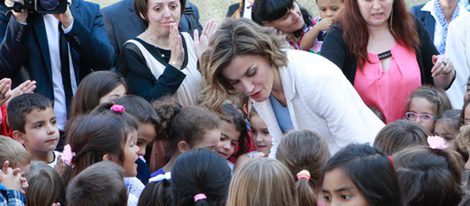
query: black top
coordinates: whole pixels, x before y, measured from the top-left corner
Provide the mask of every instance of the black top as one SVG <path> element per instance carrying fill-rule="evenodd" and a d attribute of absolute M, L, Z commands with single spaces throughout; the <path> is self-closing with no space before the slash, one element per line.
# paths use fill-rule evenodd
<path fill-rule="evenodd" d="M 138 38 L 133 39 L 139 42 L 160 62 L 166 66 L 163 73 L 156 79 L 147 66 L 146 62 L 137 46 L 134 44 L 125 44 L 119 57 L 117 64 L 117 70 L 123 75 L 126 80 L 129 94 L 134 94 L 142 97 L 150 101 L 158 99 L 164 96 L 175 94 L 187 75 L 168 63 L 171 55 L 171 51 L 162 49 L 149 44 Z M 185 54 L 184 60 L 181 68 L 185 68 L 188 62 L 186 45 L 184 40 L 182 41 Z"/>
<path fill-rule="evenodd" d="M 353 85 L 356 74 L 357 66 L 357 57 L 350 52 L 346 45 L 342 35 L 342 30 L 337 24 L 328 31 L 322 46 L 320 54 L 334 63 L 342 70 L 344 74 Z M 439 53 L 432 42 L 428 33 L 424 28 L 421 22 L 416 20 L 415 22 L 420 42 L 419 48 L 415 48 L 416 56 L 421 74 L 421 84 L 434 84 L 433 81 L 431 70 L 433 66 L 432 59 L 432 55 L 439 55 Z"/>

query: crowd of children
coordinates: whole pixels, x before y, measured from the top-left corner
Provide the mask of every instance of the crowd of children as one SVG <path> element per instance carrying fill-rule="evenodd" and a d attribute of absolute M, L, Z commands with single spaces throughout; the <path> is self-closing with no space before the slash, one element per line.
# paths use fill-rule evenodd
<path fill-rule="evenodd" d="M 466 94 L 463 107 L 454 109 L 444 89 L 426 84 L 413 89 L 409 95 L 405 107 L 400 108 L 401 119 L 388 122 L 375 136 L 373 141 L 364 143 L 346 135 L 349 130 L 342 128 L 342 117 L 353 114 L 366 115 L 349 108 L 349 113 L 331 115 L 337 107 L 328 107 L 320 112 L 304 105 L 307 100 L 296 103 L 297 114 L 312 113 L 322 117 L 305 125 L 321 124 L 327 132 L 343 134 L 339 139 L 327 138 L 314 128 L 296 129 L 297 121 L 292 118 L 290 101 L 306 90 L 296 86 L 294 80 L 278 79 L 268 75 L 274 83 L 293 84 L 294 93 L 290 96 L 270 94 L 266 102 L 278 107 L 256 107 L 253 100 L 261 96 L 264 88 L 249 98 L 230 90 L 222 99 L 211 99 L 222 104 L 220 108 L 210 108 L 208 104 L 188 105 L 169 95 L 154 100 L 128 94 L 128 82 L 118 73 L 111 71 L 96 71 L 87 75 L 76 88 L 67 122 L 63 131 L 58 128 L 53 100 L 34 92 L 37 82 L 28 80 L 13 89 L 10 78 L 0 79 L 0 205 L 58 206 L 63 205 L 75 206 L 112 205 L 146 206 L 165 205 L 188 206 L 192 205 L 231 206 L 327 206 L 331 205 L 358 206 L 470 206 L 470 101 Z M 274 27 L 285 34 L 288 42 L 296 49 L 319 53 L 324 37 L 334 27 L 344 0 L 316 0 L 320 16 L 312 19 L 295 1 L 285 1 L 288 11 L 267 10 L 257 7 L 261 4 L 268 6 L 272 2 L 264 0 L 241 0 L 252 5 L 243 9 L 260 24 Z M 289 26 L 274 23 L 279 20 L 296 14 L 297 10 L 302 17 L 301 28 L 289 33 L 277 27 Z M 257 55 L 249 61 L 259 62 L 243 75 L 249 78 L 263 72 L 262 55 Z M 227 70 L 211 72 L 207 68 L 206 73 L 202 72 L 203 83 L 212 84 Z M 278 139 L 261 114 L 271 114 L 272 122 L 279 122 Z M 245 88 L 246 81 L 221 82 L 217 87 Z M 355 92 L 346 104 L 367 108 Z M 211 67 L 211 53 L 203 53 L 202 65 Z M 253 51 L 239 51 L 243 54 L 231 58 L 228 64 L 250 55 Z M 260 20 L 260 13 L 286 13 L 280 17 L 270 16 Z M 385 121 L 385 116 L 378 108 L 370 107 L 380 120 Z M 365 125 L 365 117 L 357 126 L 379 128 L 383 124 Z M 315 97 L 319 102 L 331 100 L 326 93 Z M 342 75 L 338 80 L 348 83 L 343 88 L 355 91 Z M 272 56 L 287 61 L 287 53 Z M 235 12 L 234 16 L 246 16 L 240 9 Z M 175 26 L 170 36 L 177 41 Z M 218 45 L 218 39 L 211 39 L 210 45 Z M 282 48 L 274 43 L 265 47 Z M 272 59 L 269 68 L 275 63 L 286 66 Z M 203 84 L 201 96 L 207 95 Z M 253 32 L 248 23 L 245 29 Z M 302 65 L 292 60 L 289 64 Z M 264 80 L 260 77 L 253 85 Z M 198 91 L 200 86 L 189 89 Z M 218 67 L 230 67 L 224 63 Z M 215 79 L 208 79 L 207 75 L 212 75 Z M 227 35 L 244 36 L 240 33 Z M 195 97 L 199 94 L 188 92 Z"/>

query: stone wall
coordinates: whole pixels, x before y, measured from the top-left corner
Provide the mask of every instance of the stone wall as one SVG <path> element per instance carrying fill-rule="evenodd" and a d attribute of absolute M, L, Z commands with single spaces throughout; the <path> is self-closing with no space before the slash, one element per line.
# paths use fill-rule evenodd
<path fill-rule="evenodd" d="M 201 17 L 201 23 L 205 23 L 208 19 L 215 19 L 219 22 L 223 20 L 227 11 L 227 9 L 231 4 L 239 2 L 238 0 L 191 0 L 191 2 L 197 5 L 200 11 Z M 315 3 L 315 0 L 297 0 L 298 3 L 309 10 L 315 17 L 318 13 Z M 117 0 L 91 0 L 94 2 L 98 3 L 103 7 L 107 6 L 115 2 Z M 413 5 L 427 1 L 425 0 L 406 0 L 409 5 Z"/>

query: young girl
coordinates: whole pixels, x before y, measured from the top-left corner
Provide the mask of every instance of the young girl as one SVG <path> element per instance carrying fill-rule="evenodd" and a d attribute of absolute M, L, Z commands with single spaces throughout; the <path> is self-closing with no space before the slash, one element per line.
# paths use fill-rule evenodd
<path fill-rule="evenodd" d="M 228 190 L 231 178 L 231 172 L 229 168 L 221 157 L 210 151 L 203 149 L 197 149 L 180 155 L 175 162 L 172 172 L 171 186 L 173 199 L 176 206 L 207 205 L 224 206 L 227 198 Z"/>
<path fill-rule="evenodd" d="M 409 206 L 423 206 L 432 205 L 439 206 L 458 205 L 462 197 L 463 193 L 460 185 L 463 167 L 460 156 L 457 152 L 447 149 L 445 140 L 436 136 L 428 137 L 429 147 L 424 146 L 412 148 L 408 148 L 397 153 L 393 156 L 396 172 L 404 195 L 404 199 Z"/>
<path fill-rule="evenodd" d="M 45 163 L 40 161 L 31 161 L 29 172 L 27 176 L 28 186 L 26 194 L 27 204 L 31 206 L 40 205 L 47 205 L 49 206 L 55 203 L 65 204 L 65 188 L 63 183 L 59 175 L 56 170 Z"/>
<path fill-rule="evenodd" d="M 300 131 L 291 131 L 286 137 L 282 139 L 276 154 L 276 158 L 286 166 L 291 172 L 293 177 L 297 180 L 296 184 L 299 200 L 299 206 L 308 206 L 317 205 L 318 196 L 317 195 L 320 191 L 321 184 L 320 181 L 322 173 L 322 170 L 330 156 L 327 144 L 318 134 L 308 130 L 302 130 Z"/>
<path fill-rule="evenodd" d="M 149 167 L 147 163 L 150 159 L 151 152 L 147 153 L 146 151 L 152 149 L 146 146 L 150 143 L 153 143 L 156 137 L 156 129 L 160 123 L 160 119 L 157 115 L 151 104 L 148 101 L 141 97 L 133 95 L 128 95 L 121 98 L 114 100 L 115 103 L 123 106 L 126 108 L 126 112 L 132 115 L 138 122 L 137 139 L 137 143 L 136 143 L 139 148 L 138 154 L 139 158 L 136 163 L 138 164 L 138 171 L 137 178 L 141 180 L 143 184 L 147 184 L 148 180 L 150 177 L 150 172 Z"/>
<path fill-rule="evenodd" d="M 272 137 L 269 132 L 267 126 L 262 118 L 258 114 L 254 108 L 252 107 L 249 113 L 249 120 L 251 125 L 252 135 L 253 142 L 254 142 L 256 147 L 256 151 L 251 152 L 242 155 L 237 159 L 235 168 L 237 168 L 244 162 L 248 160 L 253 158 L 266 157 L 270 154 L 270 152 L 272 145 Z"/>
<path fill-rule="evenodd" d="M 374 142 L 373 146 L 389 156 L 405 148 L 410 147 L 421 145 L 423 146 L 427 146 L 426 138 L 432 135 L 428 131 L 418 124 L 408 120 L 397 120 L 384 127 L 377 135 Z"/>
<path fill-rule="evenodd" d="M 316 0 L 317 7 L 319 11 L 320 16 L 313 19 L 313 27 L 310 28 L 310 31 L 306 32 L 300 42 L 301 46 L 303 50 L 310 50 L 310 49 L 316 53 L 320 52 L 324 37 L 326 36 L 326 32 L 330 29 L 331 25 L 335 22 L 338 14 L 341 9 L 342 9 L 344 1 L 342 0 Z"/>
<path fill-rule="evenodd" d="M 444 94 L 440 94 L 437 88 L 429 86 L 423 86 L 414 90 L 410 95 L 406 109 L 405 117 L 409 120 L 417 123 L 424 127 L 428 132 L 433 133 L 434 129 L 435 120 L 441 116 L 442 112 L 451 108 L 448 98 Z"/>
<path fill-rule="evenodd" d="M 470 125 L 470 105 L 469 107 L 470 100 L 467 100 L 464 104 L 464 105 L 462 109 L 460 117 L 461 123 L 463 125 Z"/>
<path fill-rule="evenodd" d="M 378 150 L 366 144 L 350 144 L 342 149 L 329 159 L 324 170 L 322 181 L 322 190 L 326 206 L 333 205 L 375 206 L 404 206 L 403 201 L 398 182 L 397 177 L 393 168 L 393 161 Z"/>
<path fill-rule="evenodd" d="M 441 137 L 445 139 L 447 143 L 453 147 L 454 147 L 455 139 L 459 131 L 460 125 L 460 115 L 461 111 L 459 110 L 448 110 L 443 112 L 441 118 L 437 119 L 435 123 L 434 130 L 434 134 Z"/>
<path fill-rule="evenodd" d="M 222 110 L 222 114 L 219 115 L 221 119 L 220 126 L 221 134 L 220 141 L 217 147 L 217 151 L 221 156 L 223 158 L 227 160 L 227 163 L 233 172 L 234 164 L 228 160 L 232 156 L 236 158 L 242 154 L 246 152 L 248 134 L 247 127 L 246 123 L 241 112 L 231 104 L 223 104 Z M 235 154 L 236 148 L 237 150 Z"/>
<path fill-rule="evenodd" d="M 460 129 L 460 133 L 456 136 L 456 141 L 457 150 L 461 155 L 464 161 L 466 162 L 464 166 L 466 170 L 470 170 L 470 160 L 469 156 L 470 146 L 470 126 L 468 125 L 464 126 L 463 125 Z"/>
<path fill-rule="evenodd" d="M 127 86 L 125 80 L 118 74 L 114 72 L 108 71 L 96 71 L 86 76 L 80 83 L 74 96 L 72 101 L 72 105 L 70 115 L 70 119 L 78 115 L 82 115 L 86 114 L 90 112 L 97 106 L 102 103 L 106 102 L 110 102 L 115 99 L 119 98 L 123 96 L 127 93 Z"/>
<path fill-rule="evenodd" d="M 297 192 L 296 191 L 294 180 L 289 170 L 280 162 L 274 159 L 266 158 L 259 159 L 252 159 L 241 165 L 240 168 L 236 170 L 230 183 L 229 191 L 228 195 L 227 206 L 234 206 L 271 205 L 281 205 L 298 206 Z"/>
<path fill-rule="evenodd" d="M 130 115 L 125 113 L 125 109 L 122 105 L 110 104 L 103 104 L 98 107 L 91 114 L 78 117 L 71 123 L 66 132 L 67 135 L 66 140 L 67 145 L 64 148 L 63 156 L 64 163 L 68 166 L 64 172 L 63 179 L 66 184 L 80 172 L 89 166 L 97 162 L 104 160 L 109 160 L 121 165 L 124 169 L 124 177 L 135 177 L 137 174 L 137 166 L 135 163 L 138 157 L 137 152 L 140 148 L 136 145 L 137 137 L 137 121 Z M 128 201 L 129 205 L 136 205 L 140 194 L 130 193 Z M 130 191 L 136 186 L 129 184 L 127 186 Z"/>
<path fill-rule="evenodd" d="M 159 181 L 169 176 L 175 160 L 181 154 L 195 148 L 204 148 L 215 151 L 220 140 L 221 132 L 219 128 L 219 118 L 212 112 L 202 107 L 196 106 L 191 106 L 183 108 L 179 105 L 175 103 L 172 99 L 168 98 L 168 99 L 157 101 L 153 106 L 161 120 L 157 135 L 157 139 L 165 142 L 164 154 L 169 160 L 163 167 L 152 173 L 150 181 Z"/>

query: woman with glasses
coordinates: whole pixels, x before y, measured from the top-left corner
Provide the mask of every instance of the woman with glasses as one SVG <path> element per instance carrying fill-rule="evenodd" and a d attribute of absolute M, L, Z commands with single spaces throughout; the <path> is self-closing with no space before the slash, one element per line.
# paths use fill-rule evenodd
<path fill-rule="evenodd" d="M 444 92 L 434 87 L 428 86 L 423 86 L 416 89 L 412 92 L 407 105 L 407 111 L 405 115 L 408 120 L 418 123 L 426 129 L 431 133 L 433 133 L 435 120 L 438 119 L 443 112 L 451 108 L 450 102 Z"/>

